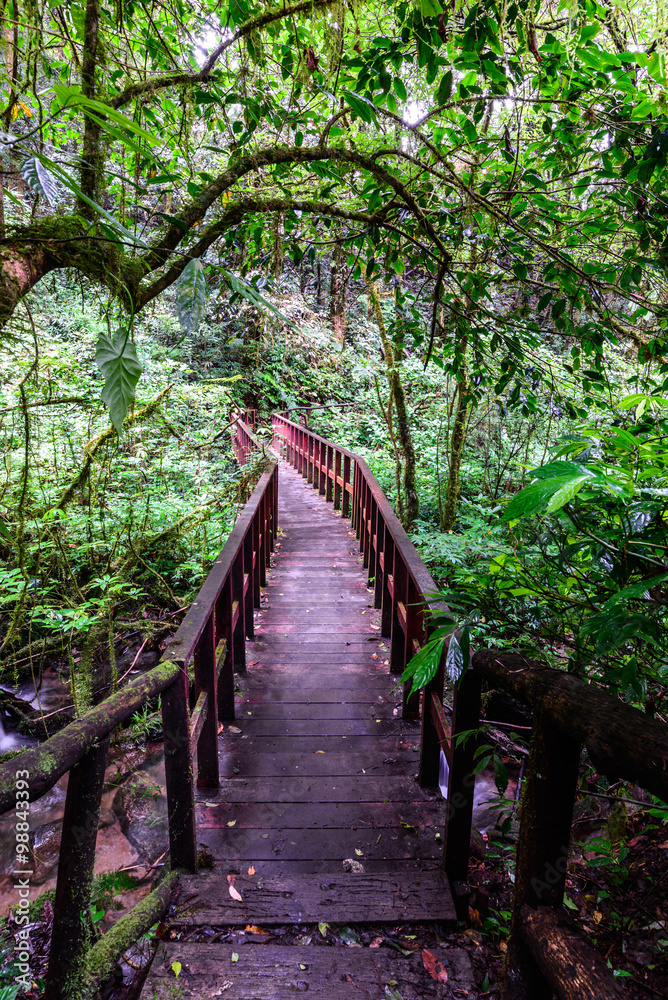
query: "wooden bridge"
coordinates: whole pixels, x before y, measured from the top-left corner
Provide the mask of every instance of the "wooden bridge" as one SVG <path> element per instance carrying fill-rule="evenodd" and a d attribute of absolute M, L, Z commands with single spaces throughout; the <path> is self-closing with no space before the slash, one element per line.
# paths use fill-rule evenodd
<path fill-rule="evenodd" d="M 562 908 L 571 819 L 583 744 L 601 773 L 630 779 L 668 800 L 668 727 L 569 675 L 509 654 L 477 650 L 445 704 L 445 656 L 420 700 L 396 688 L 397 676 L 429 636 L 435 586 L 363 459 L 277 414 L 272 422 L 274 451 L 260 480 L 198 596 L 160 664 L 45 742 L 0 767 L 0 812 L 15 807 L 17 768 L 28 775 L 30 800 L 40 797 L 69 770 L 46 1000 L 91 997 L 131 942 L 164 917 L 170 928 L 154 957 L 141 1000 L 223 996 L 233 1000 L 281 1000 L 301 991 L 318 998 L 371 997 L 375 1000 L 476 997 L 471 969 L 465 952 L 441 947 L 404 956 L 385 948 L 340 948 L 316 930 L 298 944 L 259 943 L 253 928 L 424 924 L 442 934 L 468 915 L 467 875 L 474 785 L 472 740 L 460 745 L 451 735 L 479 727 L 482 683 L 509 691 L 534 709 L 534 729 L 525 775 L 506 986 L 512 1000 L 620 998 L 625 993 L 604 962 L 565 921 Z M 89 904 L 102 787 L 110 732 L 159 692 L 162 696 L 171 871 L 151 894 L 91 948 L 81 916 Z M 241 462 L 264 446 L 244 419 L 234 427 L 234 448 Z M 447 805 L 437 793 L 440 748 L 449 760 Z M 221 942 L 230 928 L 249 929 L 242 946 Z M 198 846 L 214 859 L 214 868 L 198 867 Z"/>

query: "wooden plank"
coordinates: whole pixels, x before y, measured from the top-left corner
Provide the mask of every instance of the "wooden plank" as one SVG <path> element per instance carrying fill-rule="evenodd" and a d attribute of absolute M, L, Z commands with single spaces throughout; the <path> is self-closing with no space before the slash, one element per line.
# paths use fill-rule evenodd
<path fill-rule="evenodd" d="M 441 922 L 455 924 L 456 916 L 445 877 L 439 870 L 419 873 L 415 879 L 408 881 L 390 872 L 373 874 L 341 873 L 327 877 L 303 875 L 263 878 L 240 875 L 235 879 L 235 886 L 243 901 L 234 901 L 229 894 L 226 875 L 218 872 L 196 876 L 185 876 L 180 879 L 180 897 L 187 901 L 171 918 L 170 923 L 179 925 L 185 918 L 189 926 L 208 924 L 215 926 L 244 926 L 248 923 L 265 927 L 299 923 L 313 924 L 325 921 L 336 924 L 363 923 Z"/>
<path fill-rule="evenodd" d="M 305 757 L 302 753 L 268 753 L 246 754 L 245 749 L 246 743 L 239 741 L 239 749 L 237 753 L 224 754 L 221 763 L 221 777 L 230 777 L 234 772 L 246 777 L 278 776 L 282 777 L 290 775 L 309 776 L 329 775 L 334 776 L 353 776 L 368 773 L 376 776 L 385 775 L 414 774 L 419 763 L 419 755 L 415 753 L 405 753 L 387 762 L 382 757 L 370 761 L 369 754 L 347 753 L 311 754 Z"/>
<path fill-rule="evenodd" d="M 241 752 L 248 756 L 261 756 L 281 754 L 300 755 L 305 759 L 317 755 L 323 756 L 349 754 L 363 760 L 362 767 L 372 767 L 389 756 L 395 758 L 420 746 L 410 738 L 392 735 L 350 736 L 270 736 L 242 737 L 238 735 L 228 735 L 224 732 L 218 740 L 222 757 L 238 753 L 240 743 L 243 748 Z M 413 761 L 419 761 L 419 757 L 413 757 Z"/>
<path fill-rule="evenodd" d="M 398 775 L 380 776 L 372 771 L 365 775 L 312 777 L 307 776 L 274 778 L 233 776 L 227 779 L 221 779 L 220 789 L 214 793 L 202 791 L 198 796 L 198 801 L 222 801 L 230 803 L 251 801 L 258 802 L 363 802 L 390 799 L 396 803 L 421 799 L 427 801 L 435 797 L 442 803 L 439 793 L 431 790 L 421 790 L 413 776 Z"/>
<path fill-rule="evenodd" d="M 393 983 L 403 1000 L 448 1000 L 454 996 L 474 996 L 475 986 L 468 957 L 463 950 L 434 949 L 433 954 L 447 975 L 448 982 L 441 983 L 428 974 L 420 951 L 405 957 L 390 949 L 344 948 L 321 946 L 306 947 L 249 943 L 229 945 L 182 942 L 161 942 L 141 994 L 141 1000 L 173 1000 L 176 985 L 181 999 L 221 996 L 228 1000 L 283 1000 L 304 992 L 312 1000 L 349 1000 L 353 998 L 378 998 L 387 996 L 385 985 Z M 175 980 L 172 964 L 178 960 L 181 966 L 179 977 Z M 453 988 L 462 992 L 453 994 Z"/>
<path fill-rule="evenodd" d="M 251 862 L 270 859 L 315 861 L 332 860 L 340 870 L 344 858 L 359 860 L 363 865 L 366 858 L 389 861 L 388 869 L 396 858 L 436 861 L 441 853 L 440 842 L 435 839 L 435 831 L 429 827 L 415 832 L 403 828 L 384 830 L 360 830 L 345 828 L 319 830 L 317 837 L 312 829 L 246 829 L 209 827 L 198 830 L 198 843 L 206 845 L 216 860 L 223 863 L 231 856 L 240 856 Z"/>
<path fill-rule="evenodd" d="M 392 831 L 413 826 L 416 830 L 432 828 L 432 836 L 440 830 L 445 809 L 444 801 L 425 801 L 387 802 L 379 801 L 351 803 L 277 801 L 269 803 L 252 801 L 232 803 L 207 799 L 197 804 L 197 816 L 198 830 L 222 828 L 232 823 L 236 829 L 307 829 L 314 830 L 346 828 L 359 830 Z"/>
<path fill-rule="evenodd" d="M 366 717 L 327 719 L 320 712 L 317 707 L 311 706 L 310 716 L 305 719 L 293 719 L 285 718 L 263 719 L 255 716 L 237 720 L 237 726 L 241 728 L 244 735 L 255 738 L 276 736 L 289 737 L 324 737 L 339 738 L 343 736 L 350 737 L 403 735 L 399 719 L 391 717 L 382 718 L 366 708 Z M 411 741 L 419 734 L 409 730 Z"/>

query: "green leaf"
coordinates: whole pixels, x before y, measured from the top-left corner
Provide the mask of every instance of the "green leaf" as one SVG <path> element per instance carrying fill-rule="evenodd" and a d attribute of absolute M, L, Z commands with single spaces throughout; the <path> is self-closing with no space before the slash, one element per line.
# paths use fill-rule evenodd
<path fill-rule="evenodd" d="M 575 496 L 581 487 L 590 477 L 583 474 L 575 476 L 559 476 L 537 482 L 527 487 L 514 497 L 503 514 L 502 519 L 508 521 L 535 514 L 548 508 L 548 512 L 554 512 Z"/>
<path fill-rule="evenodd" d="M 439 105 L 444 104 L 448 101 L 452 93 L 453 85 L 453 76 L 452 71 L 447 71 L 443 76 L 440 82 L 436 95 L 436 100 Z"/>
<path fill-rule="evenodd" d="M 126 417 L 129 404 L 134 398 L 135 388 L 142 371 L 128 330 L 119 329 L 112 339 L 107 333 L 100 334 L 96 347 L 95 361 L 106 381 L 101 396 L 108 408 L 112 423 L 120 436 L 122 432 L 123 421 Z"/>
<path fill-rule="evenodd" d="M 424 17 L 438 16 L 444 12 L 444 10 L 440 3 L 435 0 L 419 0 L 420 11 Z"/>
<path fill-rule="evenodd" d="M 373 106 L 363 98 L 356 94 L 344 89 L 342 93 L 344 99 L 351 109 L 365 122 L 370 123 L 374 120 L 375 115 Z"/>
<path fill-rule="evenodd" d="M 89 111 L 96 112 L 97 116 L 103 116 L 101 121 L 91 115 L 94 120 L 106 128 L 105 118 L 143 139 L 148 143 L 152 145 L 162 141 L 160 137 L 154 136 L 121 113 L 108 105 L 90 98 L 85 97 L 77 88 L 55 83 L 53 89 L 57 99 L 63 107 L 81 107 L 85 113 Z"/>
<path fill-rule="evenodd" d="M 206 308 L 208 296 L 208 288 L 203 266 L 199 259 L 192 259 L 186 266 L 175 284 L 177 316 L 182 330 L 185 334 L 197 333 Z"/>
<path fill-rule="evenodd" d="M 412 679 L 411 694 L 426 685 L 435 675 L 441 660 L 445 635 L 444 630 L 439 630 L 438 634 L 427 642 L 422 648 L 408 663 L 402 675 L 402 683 Z"/>
<path fill-rule="evenodd" d="M 445 667 L 446 673 L 449 679 L 453 684 L 457 682 L 462 673 L 464 661 L 462 650 L 456 637 L 453 633 L 450 639 L 446 656 Z"/>
<path fill-rule="evenodd" d="M 7 526 L 0 517 L 0 537 L 8 541 L 12 542 L 12 536 Z"/>
<path fill-rule="evenodd" d="M 291 329 L 297 332 L 297 328 L 293 322 L 258 291 L 253 285 L 242 278 L 221 267 L 220 270 L 227 280 L 234 293 L 240 296 L 250 302 L 257 307 L 261 307 L 267 310 L 279 319 Z"/>
<path fill-rule="evenodd" d="M 57 187 L 55 179 L 44 164 L 35 155 L 25 159 L 21 165 L 20 170 L 21 176 L 29 185 L 35 194 L 39 194 L 44 201 L 50 206 L 54 206 L 57 200 Z"/>

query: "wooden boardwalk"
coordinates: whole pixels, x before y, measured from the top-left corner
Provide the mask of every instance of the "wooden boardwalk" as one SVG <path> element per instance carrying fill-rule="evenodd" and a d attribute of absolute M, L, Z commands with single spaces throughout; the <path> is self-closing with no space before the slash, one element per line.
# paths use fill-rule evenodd
<path fill-rule="evenodd" d="M 220 738 L 221 788 L 216 792 L 201 790 L 197 804 L 198 837 L 216 861 L 213 871 L 181 879 L 182 908 L 172 921 L 190 937 L 199 929 L 327 923 L 339 924 L 433 922 L 453 928 L 456 917 L 448 884 L 439 867 L 445 806 L 439 796 L 421 789 L 415 779 L 419 758 L 420 724 L 401 719 L 401 692 L 388 670 L 388 642 L 383 640 L 354 534 L 349 525 L 290 465 L 280 463 L 279 537 L 252 640 L 247 643 L 248 673 L 240 679 L 236 722 L 225 725 Z M 254 944 L 210 944 L 175 942 L 161 944 L 141 998 L 167 998 L 176 984 L 171 962 L 179 961 L 185 971 L 178 976 L 179 997 L 225 996 L 232 1000 L 268 1000 L 308 990 L 315 997 L 386 997 L 385 986 L 394 981 L 403 1000 L 475 995 L 467 957 L 464 952 L 443 950 L 437 955 L 450 985 L 427 974 L 420 957 L 398 958 L 396 951 Z"/>

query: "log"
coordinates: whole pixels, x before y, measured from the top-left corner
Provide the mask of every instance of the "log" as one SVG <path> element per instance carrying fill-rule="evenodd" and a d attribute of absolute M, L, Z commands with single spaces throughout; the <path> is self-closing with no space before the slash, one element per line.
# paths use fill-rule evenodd
<path fill-rule="evenodd" d="M 102 740 L 118 725 L 133 715 L 151 698 L 169 688 L 178 676 L 181 668 L 178 662 L 167 663 L 161 662 L 154 668 L 99 704 L 87 710 L 81 718 L 67 726 L 42 744 L 14 757 L 0 767 L 0 814 L 14 807 L 16 794 L 16 772 L 18 768 L 28 770 L 30 774 L 29 800 L 33 801 L 41 796 L 81 759 L 95 741 Z"/>
<path fill-rule="evenodd" d="M 535 909 L 525 906 L 522 910 L 522 931 L 529 947 L 546 980 L 561 1000 L 622 1000 L 629 995 L 614 978 L 604 959 L 570 923 L 564 912 L 545 907 Z"/>
<path fill-rule="evenodd" d="M 556 727 L 568 737 L 585 745 L 596 768 L 609 777 L 631 780 L 668 803 L 668 726 L 638 710 L 625 704 L 597 687 L 560 670 L 552 669 L 518 655 L 503 654 L 489 649 L 473 654 L 472 666 L 488 683 L 511 692 L 536 710 L 544 709 Z"/>

